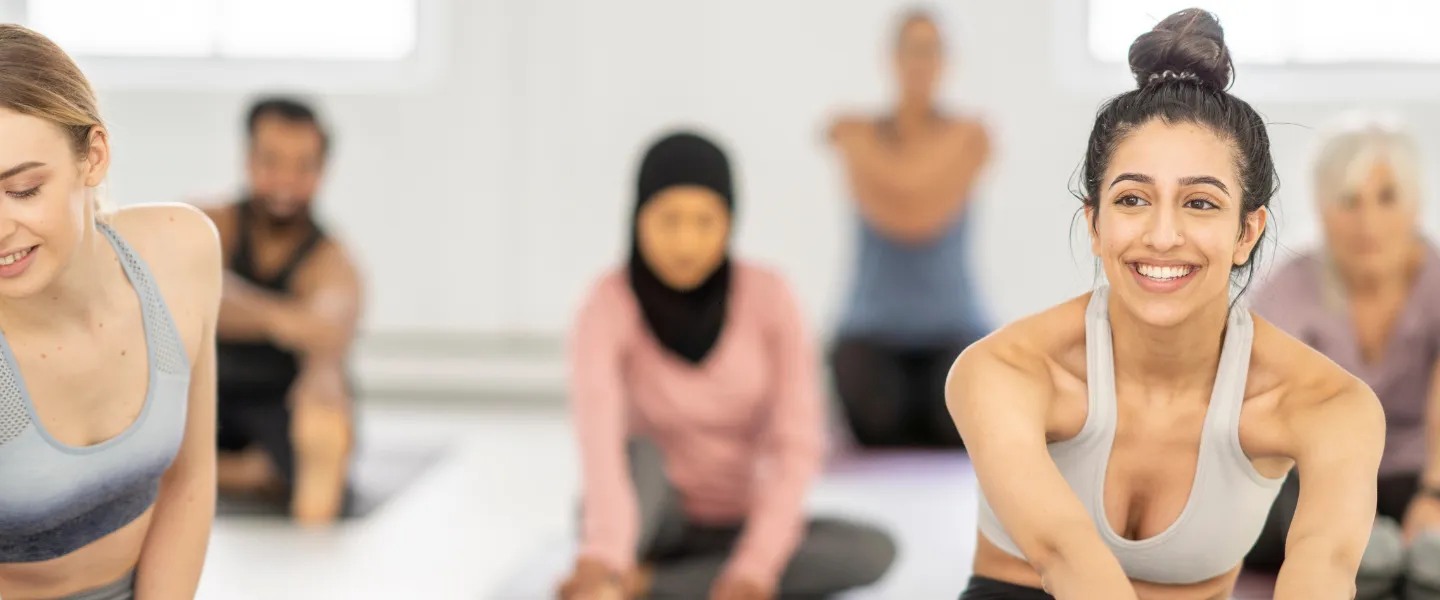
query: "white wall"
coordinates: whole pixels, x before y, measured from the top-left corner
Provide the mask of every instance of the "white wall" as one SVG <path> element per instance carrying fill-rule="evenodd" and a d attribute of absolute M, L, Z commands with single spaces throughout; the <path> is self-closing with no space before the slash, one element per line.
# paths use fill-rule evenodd
<path fill-rule="evenodd" d="M 741 252 L 787 271 L 817 328 L 831 325 L 845 295 L 852 217 L 831 156 L 820 142 L 823 126 L 836 109 L 884 106 L 888 87 L 885 54 L 896 10 L 908 4 L 894 0 L 607 0 L 451 0 L 449 71 L 435 87 L 388 95 L 324 95 L 319 99 L 338 131 L 337 151 L 322 203 L 324 212 L 369 268 L 370 331 L 559 334 L 592 279 L 624 254 L 634 164 L 644 142 L 666 124 L 694 122 L 718 134 L 732 150 L 740 178 L 738 246 Z M 955 105 L 982 111 L 993 128 L 998 157 L 976 197 L 978 267 L 986 298 L 998 317 L 1008 320 L 1037 310 L 1091 285 L 1090 259 L 1079 233 L 1072 249 L 1070 226 L 1078 203 L 1067 193 L 1103 90 L 1089 91 L 1063 84 L 1052 29 L 1056 0 L 944 2 L 958 48 L 948 86 Z M 238 183 L 244 94 L 102 91 L 104 109 L 115 130 L 117 149 L 111 192 L 120 203 L 176 199 L 234 188 Z M 1282 245 L 1303 248 L 1316 236 L 1306 165 L 1315 126 L 1341 105 L 1310 101 L 1302 88 L 1291 102 L 1256 102 L 1268 119 L 1283 180 L 1278 202 Z M 1402 103 L 1435 168 L 1440 166 L 1440 122 L 1432 105 Z"/>

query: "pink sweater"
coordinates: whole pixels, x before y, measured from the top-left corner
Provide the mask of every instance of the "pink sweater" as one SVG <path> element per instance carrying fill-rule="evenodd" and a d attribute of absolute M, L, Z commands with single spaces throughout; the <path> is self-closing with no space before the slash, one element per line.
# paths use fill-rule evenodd
<path fill-rule="evenodd" d="M 667 352 L 647 329 L 623 268 L 605 275 L 592 290 L 572 331 L 569 392 L 582 455 L 584 519 L 582 553 L 622 572 L 633 567 L 637 553 L 638 509 L 625 451 L 628 437 L 639 435 L 652 439 L 664 453 L 666 474 L 681 497 L 687 516 L 702 524 L 746 523 L 724 574 L 771 584 L 777 581 L 805 532 L 805 494 L 822 467 L 824 451 L 824 414 L 819 389 L 819 363 L 795 301 L 781 275 L 736 260 L 725 328 L 715 346 L 702 364 L 693 365 Z"/>

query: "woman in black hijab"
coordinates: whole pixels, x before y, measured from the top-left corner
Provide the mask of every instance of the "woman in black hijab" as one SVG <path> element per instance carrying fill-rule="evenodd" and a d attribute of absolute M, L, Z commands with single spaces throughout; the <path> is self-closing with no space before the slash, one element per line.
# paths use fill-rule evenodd
<path fill-rule="evenodd" d="M 887 535 L 873 528 L 834 519 L 808 519 L 803 499 L 823 466 L 825 439 L 819 361 L 789 287 L 777 272 L 730 256 L 729 245 L 734 198 L 729 162 L 719 147 L 699 135 L 682 131 L 657 140 L 644 158 L 637 186 L 629 263 L 601 278 L 586 301 L 571 333 L 570 394 L 583 464 L 582 548 L 574 571 L 560 588 L 564 600 L 591 600 L 647 597 L 740 600 L 823 596 L 876 581 L 887 571 L 896 550 Z"/>
<path fill-rule="evenodd" d="M 641 252 L 640 220 L 643 211 L 668 188 L 684 186 L 708 190 L 723 207 L 726 221 L 733 219 L 734 203 L 729 163 L 722 151 L 708 140 L 692 133 L 677 133 L 661 139 L 647 155 L 638 180 L 637 200 L 632 218 L 631 248 L 628 265 L 629 282 L 639 304 L 646 323 L 659 342 L 677 355 L 692 363 L 701 362 L 719 338 L 724 322 L 731 280 L 728 231 L 719 232 L 719 218 L 711 218 L 702 231 L 676 232 L 673 222 L 665 232 L 652 232 L 648 239 L 654 240 L 650 252 Z M 665 283 L 645 259 L 650 256 L 680 288 Z M 708 270 L 709 274 L 692 287 L 690 282 Z M 677 243 L 675 237 L 690 237 L 689 243 Z M 718 265 L 710 266 L 718 258 Z"/>

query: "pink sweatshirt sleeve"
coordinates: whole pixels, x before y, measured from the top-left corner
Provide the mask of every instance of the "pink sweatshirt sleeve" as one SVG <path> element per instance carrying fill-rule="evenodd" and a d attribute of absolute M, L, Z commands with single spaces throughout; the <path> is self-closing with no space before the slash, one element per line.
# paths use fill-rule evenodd
<path fill-rule="evenodd" d="M 726 574 L 774 586 L 802 539 L 806 528 L 805 498 L 811 485 L 823 467 L 825 448 L 824 411 L 819 389 L 819 358 L 811 342 L 796 301 L 784 281 L 777 276 L 769 274 L 771 291 L 761 308 L 770 313 L 772 332 L 769 352 L 778 368 L 772 397 L 773 407 L 763 439 L 752 507 L 742 534 L 726 569 Z"/>
<path fill-rule="evenodd" d="M 582 464 L 582 556 L 600 561 L 621 575 L 634 567 L 638 533 L 638 507 L 626 456 L 627 416 L 621 371 L 622 351 L 629 322 L 623 296 L 611 278 L 598 284 L 581 310 L 572 332 L 569 355 L 569 396 Z"/>

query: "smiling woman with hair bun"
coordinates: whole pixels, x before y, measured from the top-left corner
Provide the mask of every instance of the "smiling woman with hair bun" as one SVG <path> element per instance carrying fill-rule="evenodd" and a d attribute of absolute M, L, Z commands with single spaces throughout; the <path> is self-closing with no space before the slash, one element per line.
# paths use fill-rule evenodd
<path fill-rule="evenodd" d="M 1253 316 L 1243 301 L 1265 234 L 1276 178 L 1264 121 L 1250 105 L 1228 92 L 1233 66 L 1220 23 L 1211 13 L 1190 8 L 1171 15 L 1134 41 L 1128 56 L 1137 87 L 1106 102 L 1096 117 L 1084 158 L 1081 197 L 1091 246 L 1107 282 L 1094 291 L 1010 325 L 966 350 L 952 368 L 947 387 L 948 406 L 973 460 L 982 492 L 974 575 L 962 599 L 1207 599 L 1230 597 L 1243 558 L 1255 542 L 1286 475 L 1295 468 L 1305 480 L 1274 594 L 1277 600 L 1353 599 L 1357 569 L 1371 530 L 1386 420 L 1374 393 L 1358 379 L 1268 322 Z"/>

